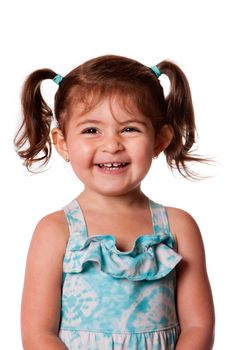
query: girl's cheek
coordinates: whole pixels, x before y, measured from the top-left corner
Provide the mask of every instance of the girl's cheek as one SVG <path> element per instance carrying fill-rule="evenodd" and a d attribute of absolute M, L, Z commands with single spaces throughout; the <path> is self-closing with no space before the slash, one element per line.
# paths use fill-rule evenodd
<path fill-rule="evenodd" d="M 87 143 L 83 143 L 77 142 L 72 148 L 73 153 L 79 156 L 80 158 L 80 155 L 83 159 L 86 158 L 90 157 L 95 151 L 95 148 L 93 144 Z"/>

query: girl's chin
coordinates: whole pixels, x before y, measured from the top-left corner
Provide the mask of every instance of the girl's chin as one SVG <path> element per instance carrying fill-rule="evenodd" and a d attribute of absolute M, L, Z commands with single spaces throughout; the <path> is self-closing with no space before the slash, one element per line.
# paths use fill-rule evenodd
<path fill-rule="evenodd" d="M 134 195 L 136 190 L 140 191 L 140 183 L 127 185 L 121 186 L 117 186 L 116 184 L 108 185 L 106 183 L 102 186 L 93 188 L 92 186 L 88 187 L 89 186 L 85 186 L 85 190 L 87 191 L 91 191 L 94 194 L 108 197 L 113 196 L 119 196 L 130 195 L 131 191 Z"/>

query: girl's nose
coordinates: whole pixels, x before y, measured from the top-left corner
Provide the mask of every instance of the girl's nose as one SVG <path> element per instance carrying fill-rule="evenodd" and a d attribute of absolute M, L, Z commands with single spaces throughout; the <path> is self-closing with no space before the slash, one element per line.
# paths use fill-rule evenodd
<path fill-rule="evenodd" d="M 103 152 L 116 153 L 116 152 L 124 150 L 124 146 L 122 141 L 120 137 L 121 136 L 115 135 L 110 135 L 112 136 L 105 137 L 101 146 Z"/>

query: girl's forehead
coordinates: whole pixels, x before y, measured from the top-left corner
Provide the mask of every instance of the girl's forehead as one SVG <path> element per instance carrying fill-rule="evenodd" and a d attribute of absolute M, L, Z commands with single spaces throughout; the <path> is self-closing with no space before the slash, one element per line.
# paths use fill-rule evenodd
<path fill-rule="evenodd" d="M 107 115 L 111 115 L 120 122 L 125 120 L 126 118 L 129 119 L 135 118 L 140 119 L 148 119 L 138 108 L 136 104 L 131 96 L 125 96 L 118 94 L 114 94 L 116 95 L 103 96 L 97 99 L 96 97 L 92 96 L 87 97 L 84 101 L 73 101 L 71 109 L 70 117 L 75 118 L 96 117 L 101 119 L 101 116 Z"/>

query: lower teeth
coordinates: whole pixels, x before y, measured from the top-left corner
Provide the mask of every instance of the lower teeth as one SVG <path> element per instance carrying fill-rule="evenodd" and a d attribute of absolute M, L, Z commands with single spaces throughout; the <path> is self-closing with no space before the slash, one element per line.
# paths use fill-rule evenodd
<path fill-rule="evenodd" d="M 123 167 L 118 166 L 120 167 L 101 167 L 102 169 L 113 170 L 119 169 Z"/>

